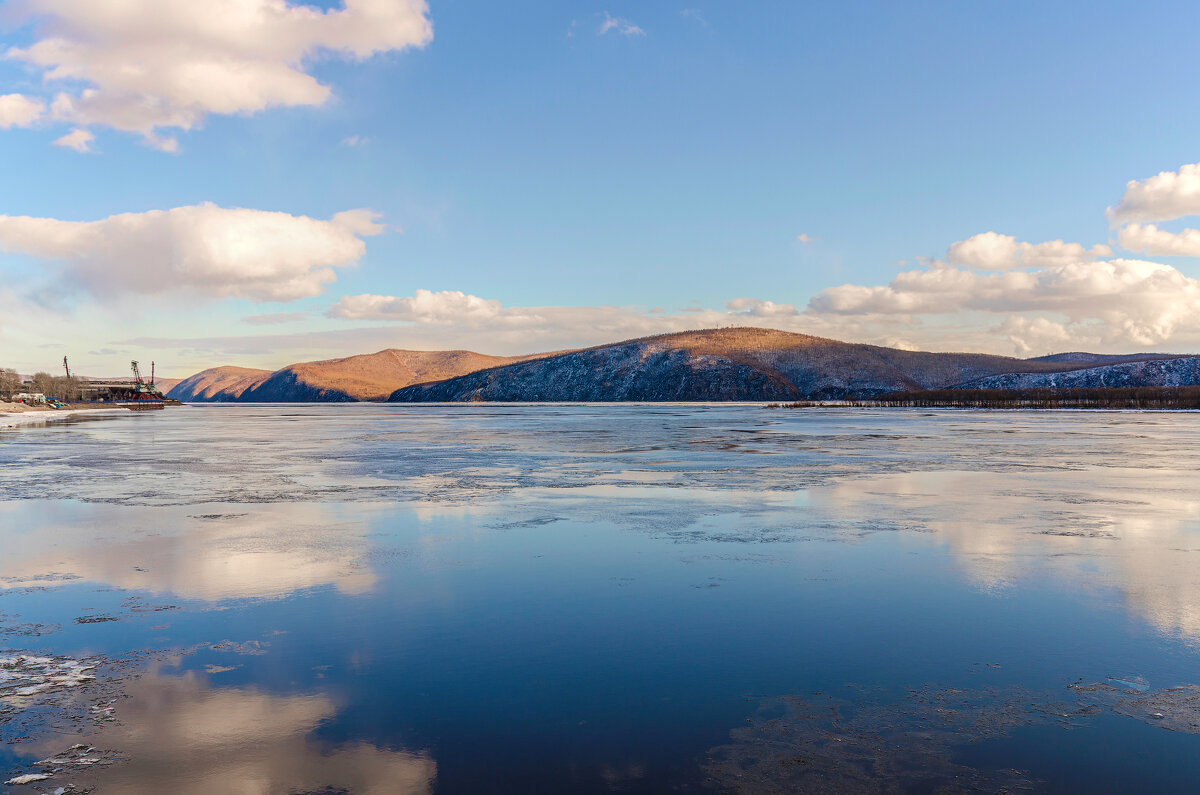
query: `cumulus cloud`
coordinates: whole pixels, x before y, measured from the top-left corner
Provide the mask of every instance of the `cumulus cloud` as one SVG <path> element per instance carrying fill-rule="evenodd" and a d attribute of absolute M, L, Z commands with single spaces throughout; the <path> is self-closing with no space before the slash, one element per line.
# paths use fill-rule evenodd
<path fill-rule="evenodd" d="M 958 324 L 979 347 L 995 349 L 986 339 L 1006 338 L 1016 353 L 1053 350 L 1068 346 L 1128 349 L 1166 343 L 1194 345 L 1200 338 L 1200 281 L 1166 264 L 1131 258 L 1114 258 L 1108 245 L 1087 246 L 1056 240 L 1033 244 L 994 232 L 985 232 L 951 244 L 944 261 L 929 260 L 902 272 L 885 285 L 846 284 L 821 291 L 811 298 L 803 314 L 809 318 L 856 318 L 882 336 L 880 323 L 887 318 L 909 327 L 915 336 L 927 341 L 932 330 Z M 1178 235 L 1133 222 L 1119 232 L 1121 246 L 1155 255 L 1200 253 L 1200 230 L 1185 230 Z M 999 318 L 989 327 L 984 324 L 989 316 Z"/>
<path fill-rule="evenodd" d="M 419 288 L 412 297 L 401 297 L 367 294 L 343 297 L 331 308 L 331 316 L 344 319 L 367 320 L 384 320 L 438 324 L 449 324 L 493 320 L 505 315 L 511 320 L 524 310 L 504 310 L 499 301 L 485 299 L 458 291 L 445 291 L 435 292 Z"/>
<path fill-rule="evenodd" d="M 618 17 L 614 17 L 606 11 L 604 14 L 604 18 L 598 30 L 597 35 L 602 36 L 614 31 L 625 36 L 644 36 L 645 32 L 642 28 L 626 19 Z"/>
<path fill-rule="evenodd" d="M 806 233 L 802 233 L 797 235 L 795 239 L 801 243 L 807 244 L 809 243 L 816 242 L 819 238 L 810 235 Z"/>
<path fill-rule="evenodd" d="M 328 312 L 332 318 L 394 325 L 356 328 L 291 337 L 275 336 L 266 347 L 301 345 L 310 359 L 315 346 L 337 340 L 329 355 L 339 355 L 372 347 L 461 347 L 488 353 L 509 354 L 582 347 L 656 334 L 705 328 L 736 326 L 762 326 L 809 334 L 880 343 L 896 338 L 896 330 L 911 331 L 902 320 L 889 317 L 873 318 L 868 325 L 855 316 L 824 316 L 798 310 L 795 306 L 754 298 L 737 298 L 726 301 L 722 310 L 691 305 L 671 310 L 633 306 L 504 306 L 501 302 L 458 291 L 417 290 L 412 296 L 363 295 L 342 297 Z M 210 342 L 215 346 L 228 346 L 229 353 L 237 353 L 242 342 L 234 338 Z M 921 339 L 926 347 L 945 348 L 928 339 Z M 172 345 L 172 341 L 155 339 L 153 345 Z"/>
<path fill-rule="evenodd" d="M 425 0 L 345 0 L 344 7 L 328 10 L 276 0 L 116 0 L 20 0 L 10 11 L 18 21 L 35 23 L 35 40 L 30 46 L 9 48 L 4 57 L 39 69 L 45 84 L 65 86 L 52 100 L 45 116 L 82 127 L 103 126 L 141 134 L 147 143 L 172 152 L 178 143 L 160 130 L 195 128 L 210 114 L 254 113 L 271 107 L 320 106 L 330 98 L 331 89 L 317 81 L 307 69 L 322 54 L 362 60 L 378 53 L 424 46 L 433 38 Z M 0 103 L 0 127 L 6 117 L 5 105 L 25 109 L 16 115 L 25 125 L 40 99 L 11 95 Z"/>
<path fill-rule="evenodd" d="M 789 317 L 799 314 L 795 306 L 790 304 L 781 304 L 766 300 L 750 298 L 736 298 L 725 302 L 726 308 L 731 312 L 750 317 L 767 318 Z"/>
<path fill-rule="evenodd" d="M 1099 322 L 1103 325 L 1103 341 L 1109 344 L 1134 343 L 1142 346 L 1166 341 L 1181 328 L 1195 332 L 1200 322 L 1200 282 L 1169 266 L 1141 260 L 1117 259 L 1056 265 L 1032 272 L 1018 271 L 987 273 L 944 267 L 905 271 L 886 286 L 845 285 L 825 290 L 812 298 L 808 308 L 815 313 L 855 315 L 941 315 L 966 311 L 997 313 L 1054 313 L 1065 317 L 1068 323 L 1076 326 Z"/>
<path fill-rule="evenodd" d="M 1118 240 L 1123 248 L 1155 256 L 1200 256 L 1200 229 L 1185 229 L 1178 233 L 1174 233 L 1163 230 L 1152 224 L 1129 223 L 1118 232 Z"/>
<path fill-rule="evenodd" d="M 418 289 L 411 298 L 368 294 L 342 297 L 330 310 L 329 316 L 342 319 L 404 322 L 431 325 L 483 328 L 574 328 L 580 325 L 620 328 L 639 333 L 655 333 L 660 330 L 679 330 L 696 327 L 696 314 L 702 315 L 716 325 L 767 318 L 791 318 L 800 314 L 795 306 L 754 298 L 736 298 L 725 302 L 726 312 L 693 307 L 684 308 L 687 318 L 667 315 L 660 309 L 643 310 L 638 308 L 605 306 L 579 307 L 554 306 L 534 307 L 505 307 L 498 301 L 456 291 L 433 291 Z"/>
<path fill-rule="evenodd" d="M 412 296 L 401 297 L 369 294 L 343 297 L 330 308 L 329 316 L 341 319 L 405 323 L 429 329 L 453 329 L 454 333 L 482 332 L 490 342 L 519 340 L 546 341 L 553 347 L 610 342 L 616 339 L 711 326 L 736 324 L 743 325 L 755 317 L 783 318 L 798 315 L 795 307 L 749 298 L 734 299 L 726 303 L 726 311 L 688 307 L 671 314 L 655 309 L 614 306 L 560 306 L 506 307 L 496 300 L 450 290 L 436 292 L 418 288 Z M 493 351 L 495 345 L 483 345 Z"/>
<path fill-rule="evenodd" d="M 946 257 L 950 263 L 980 270 L 1006 270 L 1020 268 L 1058 266 L 1112 255 L 1111 249 L 1107 245 L 1098 244 L 1089 249 L 1077 243 L 1066 243 L 1062 239 L 1035 244 L 1019 241 L 1015 237 L 990 231 L 950 244 Z"/>
<path fill-rule="evenodd" d="M 8 129 L 14 127 L 24 127 L 29 126 L 38 120 L 45 112 L 45 104 L 39 100 L 18 94 L 0 95 L 0 129 Z"/>
<path fill-rule="evenodd" d="M 1061 351 L 1080 341 L 1080 329 L 1068 329 L 1066 325 L 1044 317 L 1015 315 L 1007 318 L 993 330 L 1006 336 L 1020 354 L 1026 355 L 1039 351 Z"/>
<path fill-rule="evenodd" d="M 123 293 L 157 294 L 184 288 L 215 297 L 239 297 L 259 301 L 286 301 L 320 294 L 325 286 L 336 279 L 334 268 L 355 263 L 366 252 L 363 237 L 379 234 L 383 229 L 371 210 L 347 210 L 328 220 L 243 208 L 224 208 L 206 203 L 172 209 L 115 215 L 98 221 L 84 222 L 43 218 L 0 216 L 0 250 L 61 264 L 65 282 L 102 297 Z"/>
<path fill-rule="evenodd" d="M 1131 222 L 1164 221 L 1191 215 L 1200 215 L 1200 163 L 1184 165 L 1174 172 L 1165 171 L 1143 181 L 1132 180 L 1127 183 L 1124 194 L 1116 206 L 1108 208 L 1107 213 L 1110 223 L 1114 226 Z"/>
<path fill-rule="evenodd" d="M 54 145 L 73 149 L 78 152 L 83 153 L 91 152 L 90 145 L 94 140 L 94 135 L 86 129 L 78 128 L 55 140 Z"/>
<path fill-rule="evenodd" d="M 307 319 L 310 315 L 306 312 L 280 312 L 247 316 L 242 318 L 242 322 L 251 325 L 261 326 L 264 325 L 280 325 L 298 322 Z"/>

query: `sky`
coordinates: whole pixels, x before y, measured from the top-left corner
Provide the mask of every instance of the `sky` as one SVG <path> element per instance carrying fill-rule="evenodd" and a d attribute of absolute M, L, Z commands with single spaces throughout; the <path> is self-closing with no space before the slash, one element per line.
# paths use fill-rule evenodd
<path fill-rule="evenodd" d="M 1200 11 L 1190 3 L 1030 2 L 673 2 L 337 0 L 310 4 L 273 0 L 0 0 L 0 367 L 55 371 L 64 355 L 85 375 L 124 375 L 131 359 L 157 361 L 159 375 L 182 377 L 217 364 L 268 368 L 389 348 L 468 349 L 496 355 L 556 350 L 684 329 L 759 326 L 896 347 L 1038 356 L 1062 350 L 1200 352 L 1200 105 L 1189 99 L 1200 73 L 1194 50 Z"/>

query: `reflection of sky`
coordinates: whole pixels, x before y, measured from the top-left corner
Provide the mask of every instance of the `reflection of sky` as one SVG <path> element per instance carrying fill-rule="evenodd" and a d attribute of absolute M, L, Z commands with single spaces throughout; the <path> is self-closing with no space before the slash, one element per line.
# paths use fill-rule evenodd
<path fill-rule="evenodd" d="M 183 665 L 196 672 L 212 665 L 213 681 L 155 674 L 120 716 L 132 733 L 143 725 L 173 738 L 168 712 L 187 712 L 318 728 L 263 735 L 272 747 L 308 759 L 315 737 L 368 770 L 378 748 L 436 748 L 439 785 L 463 793 L 489 787 L 491 771 L 540 771 L 539 785 L 562 788 L 565 764 L 598 787 L 622 770 L 650 792 L 670 778 L 655 761 L 673 738 L 702 735 L 701 751 L 744 718 L 745 694 L 840 687 L 849 680 L 905 686 L 962 675 L 981 661 L 1002 661 L 1011 683 L 1059 686 L 1104 665 L 1102 673 L 1135 671 L 1156 681 L 1185 682 L 1179 640 L 1200 641 L 1199 502 L 1190 473 L 1200 470 L 1200 415 L 766 411 L 756 407 L 227 407 L 204 407 L 11 435 L 0 448 L 0 490 L 28 498 L 0 502 L 0 613 L 63 628 L 19 643 L 65 656 L 148 647 L 192 650 Z M 191 600 L 179 611 L 134 615 L 126 591 Z M 260 655 L 245 658 L 203 646 L 223 639 L 262 642 Z M 137 756 L 154 757 L 149 734 L 111 740 L 140 744 Z M 1051 650 L 1066 627 L 1077 657 Z M 246 772 L 276 752 L 264 752 L 235 760 Z M 118 621 L 74 624 L 72 618 L 103 613 Z M 691 760 L 698 751 L 681 740 L 672 753 Z M 1122 636 L 1109 629 L 1130 615 Z"/>
<path fill-rule="evenodd" d="M 175 676 L 152 671 L 130 682 L 119 708 L 121 723 L 88 737 L 88 742 L 99 749 L 116 748 L 128 760 L 105 771 L 96 793 L 207 795 L 214 793 L 257 795 L 264 793 L 343 791 L 373 795 L 428 792 L 437 767 L 433 759 L 423 753 L 381 749 L 362 742 L 327 748 L 315 744 L 306 737 L 335 713 L 333 702 L 323 695 L 278 695 L 250 687 L 212 688 L 203 677 L 190 674 Z M 64 751 L 61 740 L 37 749 L 48 756 Z M 69 771 L 57 778 L 68 782 L 87 775 Z"/>
<path fill-rule="evenodd" d="M 120 507 L 71 503 L 9 503 L 8 515 L 15 531 L 4 534 L 4 556 L 0 560 L 0 589 L 52 584 L 71 578 L 185 598 L 215 601 L 227 599 L 280 597 L 305 588 L 331 584 L 347 594 L 369 592 L 376 578 L 361 560 L 366 545 L 362 522 L 345 521 L 333 507 L 317 504 L 279 504 L 268 506 L 204 506 L 200 509 Z"/>
<path fill-rule="evenodd" d="M 876 517 L 900 518 L 937 533 L 969 578 L 986 588 L 1018 587 L 1046 575 L 1081 586 L 1115 588 L 1123 594 L 1130 606 L 1164 632 L 1200 641 L 1200 497 L 1194 489 L 1195 472 L 1174 469 L 1140 470 L 1107 466 L 1076 470 L 977 472 L 945 471 L 908 473 L 877 478 L 848 480 L 820 492 L 820 507 L 831 516 L 861 523 Z"/>
<path fill-rule="evenodd" d="M 1188 473 L 1200 470 L 1200 417 L 1191 414 L 892 412 L 791 412 L 732 406 L 479 407 L 303 406 L 199 406 L 149 417 L 125 417 L 12 435 L 0 453 L 0 485 L 12 494 L 75 496 L 81 502 L 0 502 L 11 530 L 3 534 L 0 588 L 52 582 L 67 577 L 212 601 L 241 597 L 276 597 L 316 585 L 333 585 L 345 593 L 367 593 L 374 585 L 363 507 L 347 511 L 345 503 L 402 500 L 419 518 L 458 515 L 465 525 L 492 527 L 510 522 L 568 517 L 654 531 L 704 529 L 706 518 L 723 513 L 740 517 L 719 530 L 723 534 L 784 529 L 803 537 L 868 532 L 880 526 L 937 531 L 975 582 L 990 588 L 1016 585 L 1035 568 L 1116 587 L 1163 630 L 1200 638 L 1200 589 L 1191 573 L 1189 523 L 1200 517 Z"/>

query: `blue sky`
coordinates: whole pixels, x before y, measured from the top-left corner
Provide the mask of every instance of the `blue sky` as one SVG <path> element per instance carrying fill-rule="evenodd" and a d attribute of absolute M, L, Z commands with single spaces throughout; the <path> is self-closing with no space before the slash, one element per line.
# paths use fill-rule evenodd
<path fill-rule="evenodd" d="M 0 110 L 4 188 L 0 198 L 0 365 L 47 370 L 66 352 L 88 371 L 120 372 L 130 358 L 156 359 L 174 375 L 225 363 L 268 367 L 389 347 L 466 347 L 492 353 L 555 349 L 692 326 L 759 325 L 884 344 L 1033 355 L 1059 350 L 1199 349 L 1197 262 L 1183 233 L 1189 219 L 1155 210 L 1132 220 L 1173 238 L 1127 237 L 1105 209 L 1122 203 L 1128 181 L 1178 174 L 1153 200 L 1188 202 L 1200 112 L 1188 96 L 1200 70 L 1192 53 L 1199 12 L 1189 4 L 954 2 L 906 3 L 486 2 L 359 0 L 365 14 L 402 12 L 432 25 L 432 35 L 376 33 L 382 24 L 364 17 L 332 38 L 332 17 L 316 19 L 290 55 L 255 45 L 256 28 L 217 23 L 202 43 L 257 65 L 274 59 L 330 91 L 322 102 L 306 98 L 304 86 L 273 89 L 262 107 L 213 108 L 239 92 L 239 77 L 215 75 L 205 95 L 191 84 L 121 83 L 111 63 L 188 75 L 178 20 L 127 22 L 100 0 L 82 21 L 65 0 L 4 2 L 0 94 L 45 104 L 34 116 Z M 237 265 L 188 255 L 209 231 L 176 238 L 187 214 L 128 239 L 124 227 L 88 228 L 113 249 L 103 258 L 90 235 L 64 248 L 65 227 L 33 226 L 26 217 L 79 223 L 205 204 L 321 220 L 361 207 L 377 214 L 370 232 L 333 230 L 338 253 L 297 266 L 294 252 L 237 232 L 239 244 L 288 261 L 261 278 L 221 280 Z M 946 260 L 951 245 L 988 231 L 1014 238 L 996 257 L 1049 241 L 1110 246 L 1104 254 L 1036 250 L 1021 261 Z M 187 129 L 110 106 L 55 111 L 54 97 L 89 91 L 191 114 Z M 80 45 L 54 64 L 21 53 L 57 36 Z M 284 291 L 262 281 L 326 268 L 336 277 Z M 93 137 L 78 150 L 54 142 L 69 134 Z M 272 0 L 219 0 L 254 12 Z M 69 79 L 46 78 L 63 61 L 73 72 Z M 341 1 L 317 5 L 338 14 Z"/>

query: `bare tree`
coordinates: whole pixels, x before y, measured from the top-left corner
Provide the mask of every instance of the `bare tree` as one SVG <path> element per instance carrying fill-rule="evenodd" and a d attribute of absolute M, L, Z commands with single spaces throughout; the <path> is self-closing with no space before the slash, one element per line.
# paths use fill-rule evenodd
<path fill-rule="evenodd" d="M 13 395 L 21 391 L 22 385 L 21 379 L 15 370 L 10 369 L 0 368 L 0 397 L 9 398 Z"/>
<path fill-rule="evenodd" d="M 41 393 L 47 397 L 56 396 L 54 388 L 56 378 L 45 372 L 39 372 L 34 374 L 31 380 L 31 390 L 36 393 Z"/>
<path fill-rule="evenodd" d="M 72 401 L 81 399 L 83 379 L 73 376 L 69 378 L 62 376 L 53 376 L 44 372 L 39 372 L 34 375 L 31 382 L 33 391 L 43 393 L 47 398 L 52 397 L 64 400 Z"/>

